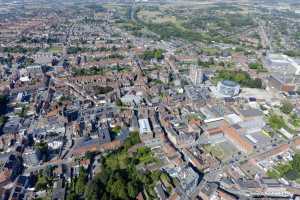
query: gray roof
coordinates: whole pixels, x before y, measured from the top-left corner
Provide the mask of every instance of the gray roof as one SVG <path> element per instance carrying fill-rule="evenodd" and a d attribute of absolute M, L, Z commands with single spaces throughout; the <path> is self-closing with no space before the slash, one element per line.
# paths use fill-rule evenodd
<path fill-rule="evenodd" d="M 237 181 L 237 182 L 241 188 L 259 188 L 260 186 L 258 182 L 254 180 L 248 180 L 240 179 L 238 180 Z"/>
<path fill-rule="evenodd" d="M 240 114 L 244 116 L 245 117 L 251 117 L 262 116 L 263 114 L 260 110 L 256 109 L 249 109 L 245 110 L 240 110 Z"/>
<path fill-rule="evenodd" d="M 205 185 L 201 190 L 202 193 L 208 196 L 209 196 L 215 193 L 215 192 L 218 188 L 218 184 L 216 183 L 212 183 L 214 182 L 210 183 L 205 184 Z"/>
<path fill-rule="evenodd" d="M 261 183 L 270 186 L 268 187 L 272 186 L 270 187 L 274 186 L 272 187 L 276 186 L 280 186 L 281 184 L 278 180 L 269 178 L 263 178 L 261 181 Z"/>
<path fill-rule="evenodd" d="M 224 80 L 223 79 L 222 84 L 229 87 L 234 87 L 238 85 L 236 82 L 229 80 Z"/>

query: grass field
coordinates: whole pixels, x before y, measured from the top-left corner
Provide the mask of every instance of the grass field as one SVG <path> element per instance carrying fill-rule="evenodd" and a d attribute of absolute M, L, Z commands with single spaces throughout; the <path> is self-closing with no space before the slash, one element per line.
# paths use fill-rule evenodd
<path fill-rule="evenodd" d="M 186 29 L 182 26 L 182 22 L 175 17 L 176 16 L 164 15 L 162 12 L 158 11 L 156 11 L 142 10 L 138 12 L 138 18 L 143 21 L 147 23 L 164 24 L 169 23 L 173 24 L 178 28 L 183 30 Z"/>
<path fill-rule="evenodd" d="M 62 52 L 62 48 L 60 47 L 50 47 L 48 50 L 49 52 L 54 53 L 58 53 Z"/>
<path fill-rule="evenodd" d="M 215 145 L 207 145 L 204 147 L 206 151 L 210 152 L 212 155 L 213 156 L 221 160 L 223 160 L 225 157 L 224 151 L 219 147 L 221 146 Z"/>

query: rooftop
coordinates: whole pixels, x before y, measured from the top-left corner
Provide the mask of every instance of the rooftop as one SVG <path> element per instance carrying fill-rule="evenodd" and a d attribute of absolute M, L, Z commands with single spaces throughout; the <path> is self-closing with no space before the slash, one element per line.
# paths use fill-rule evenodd
<path fill-rule="evenodd" d="M 235 82 L 230 80 L 224 80 L 223 79 L 222 84 L 229 87 L 234 87 L 238 85 L 239 84 Z"/>

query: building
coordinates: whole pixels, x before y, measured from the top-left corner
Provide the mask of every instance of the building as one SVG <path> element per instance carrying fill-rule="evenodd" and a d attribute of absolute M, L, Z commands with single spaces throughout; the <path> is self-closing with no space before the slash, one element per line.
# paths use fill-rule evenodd
<path fill-rule="evenodd" d="M 300 75 L 300 65 L 293 59 L 288 56 L 280 54 L 268 54 L 266 60 L 266 66 L 271 72 L 276 73 L 276 72 L 281 73 L 297 75 Z"/>
<path fill-rule="evenodd" d="M 192 67 L 190 70 L 190 74 L 189 75 L 190 79 L 195 86 L 199 85 L 203 83 L 203 76 L 202 69 L 196 67 Z"/>
<path fill-rule="evenodd" d="M 0 169 L 0 186 L 3 184 L 9 183 L 10 181 L 14 181 L 22 172 L 24 168 L 22 163 L 22 159 L 20 156 L 12 155 L 14 154 L 10 155 L 5 163 Z"/>
<path fill-rule="evenodd" d="M 213 144 L 225 142 L 226 140 L 224 136 L 224 134 L 221 128 L 217 127 L 218 128 L 214 128 L 208 129 L 205 133 L 207 134 L 209 143 L 212 143 Z"/>
<path fill-rule="evenodd" d="M 269 178 L 262 178 L 260 181 L 261 185 L 264 190 L 265 191 L 263 191 L 265 195 L 272 196 L 290 197 L 291 197 L 294 195 L 288 191 L 287 192 L 286 186 L 281 183 L 278 180 Z"/>
<path fill-rule="evenodd" d="M 17 199 L 29 199 L 31 198 L 26 198 L 25 196 L 28 191 L 27 192 L 27 188 L 32 187 L 32 185 L 33 185 L 30 177 L 28 176 L 18 176 L 16 180 L 13 184 L 13 186 L 10 192 L 9 198 L 8 199 L 12 200 Z M 6 198 L 2 198 L 5 199 L 7 199 Z"/>
<path fill-rule="evenodd" d="M 4 134 L 14 134 L 18 133 L 21 127 L 20 120 L 21 122 L 21 119 L 17 117 L 13 117 L 15 118 L 10 118 L 6 124 L 5 122 L 4 128 L 3 126 L 3 130 L 2 128 Z"/>
<path fill-rule="evenodd" d="M 196 108 L 202 105 L 206 105 L 205 104 L 210 98 L 208 87 L 201 87 L 185 86 L 184 88 L 187 98 L 187 102 L 194 106 Z"/>
<path fill-rule="evenodd" d="M 176 146 L 180 148 L 183 148 L 188 147 L 194 144 L 195 143 L 195 139 L 192 134 L 184 133 L 186 132 L 180 131 L 178 132 L 173 129 L 167 128 L 166 130 L 168 138 L 174 146 Z"/>
<path fill-rule="evenodd" d="M 265 127 L 266 123 L 265 123 L 263 114 L 260 110 L 250 108 L 252 109 L 248 109 L 240 110 L 239 112 L 240 116 L 243 121 L 239 122 L 239 126 L 245 130 L 245 133 L 249 134 L 258 132 L 262 131 L 263 127 Z"/>
<path fill-rule="evenodd" d="M 276 156 L 281 155 L 289 151 L 290 147 L 289 148 L 289 144 L 283 144 L 281 145 L 276 147 L 259 155 L 254 159 L 259 162 L 260 161 L 266 160 Z"/>
<path fill-rule="evenodd" d="M 269 87 L 274 88 L 278 90 L 286 92 L 295 91 L 296 89 L 296 84 L 294 84 L 295 79 L 294 76 L 295 75 L 279 74 L 271 74 L 268 78 L 268 83 Z"/>
<path fill-rule="evenodd" d="M 127 94 L 121 98 L 122 103 L 129 106 L 133 106 L 138 105 L 142 102 L 143 98 L 140 96 L 132 94 Z"/>
<path fill-rule="evenodd" d="M 120 148 L 122 144 L 120 140 L 115 140 L 111 142 L 107 143 L 101 143 L 101 142 L 98 138 L 96 139 L 91 139 L 80 141 L 76 145 L 72 150 L 71 154 L 73 155 L 71 156 L 81 156 L 85 154 L 87 152 L 102 152 L 110 150 L 114 150 Z"/>
<path fill-rule="evenodd" d="M 24 166 L 30 167 L 28 166 L 35 166 L 39 164 L 39 161 L 37 153 L 33 150 L 29 151 L 27 151 L 23 153 L 23 156 Z"/>
<path fill-rule="evenodd" d="M 192 195 L 193 193 L 197 188 L 199 180 L 200 177 L 199 177 L 198 173 L 195 172 L 193 168 L 192 168 L 187 165 L 182 165 L 177 167 L 167 168 L 165 169 L 168 174 L 172 177 L 178 179 L 176 180 L 179 180 L 174 183 L 177 191 L 181 193 L 185 196 L 187 197 Z"/>
<path fill-rule="evenodd" d="M 201 188 L 199 192 L 199 197 L 204 200 L 210 200 L 214 198 L 218 189 L 218 187 L 219 187 L 217 183 L 209 182 L 202 187 Z"/>
<path fill-rule="evenodd" d="M 232 97 L 238 95 L 240 91 L 240 85 L 233 81 L 228 80 L 224 80 L 219 82 L 218 81 L 217 89 L 219 93 L 225 97 Z"/>
<path fill-rule="evenodd" d="M 250 142 L 240 135 L 240 133 L 234 128 L 236 127 L 231 126 L 227 123 L 223 123 L 221 127 L 221 128 L 223 131 L 226 138 L 227 139 L 234 144 L 236 148 L 245 153 L 250 153 L 252 152 L 254 147 L 253 146 Z"/>
<path fill-rule="evenodd" d="M 161 146 L 161 141 L 159 137 L 155 137 L 154 133 L 153 133 L 148 119 L 140 119 L 138 120 L 139 126 L 139 132 L 141 140 L 146 146 L 152 149 L 157 148 Z"/>
<path fill-rule="evenodd" d="M 177 178 L 179 179 L 180 183 L 180 185 L 183 190 L 187 195 L 191 195 L 196 188 L 198 184 L 199 175 L 190 167 L 186 166 L 184 167 L 180 167 L 180 169 L 178 173 L 177 174 Z"/>
<path fill-rule="evenodd" d="M 141 136 L 148 134 L 152 134 L 152 131 L 150 126 L 149 121 L 148 119 L 140 119 L 138 120 L 139 124 L 139 128 Z"/>

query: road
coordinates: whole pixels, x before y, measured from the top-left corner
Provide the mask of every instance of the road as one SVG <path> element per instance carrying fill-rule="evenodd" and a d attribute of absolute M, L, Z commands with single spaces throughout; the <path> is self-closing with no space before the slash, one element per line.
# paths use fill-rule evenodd
<path fill-rule="evenodd" d="M 260 20 L 259 21 L 259 27 L 258 29 L 261 40 L 262 47 L 265 48 L 269 47 L 272 52 L 272 46 L 270 41 L 265 30 L 264 26 Z"/>
<path fill-rule="evenodd" d="M 39 170 L 44 169 L 51 166 L 61 165 L 62 164 L 69 165 L 74 164 L 74 161 L 71 159 L 62 159 L 64 160 L 59 159 L 59 160 L 52 161 L 45 163 L 41 165 L 33 166 L 25 169 L 24 173 L 26 174 L 30 174 L 28 173 L 39 171 Z"/>

